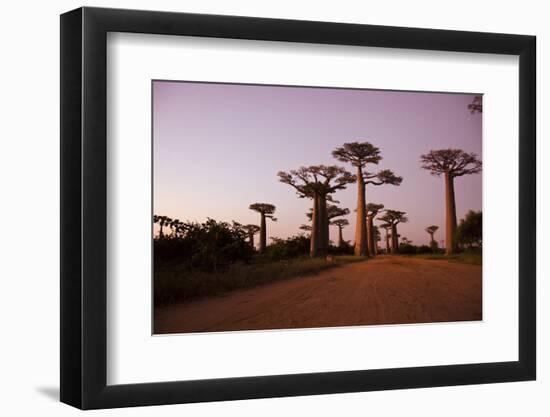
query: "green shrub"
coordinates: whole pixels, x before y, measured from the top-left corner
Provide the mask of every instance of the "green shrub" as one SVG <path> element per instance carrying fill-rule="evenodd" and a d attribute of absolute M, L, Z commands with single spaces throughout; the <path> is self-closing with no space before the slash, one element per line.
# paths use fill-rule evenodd
<path fill-rule="evenodd" d="M 419 254 L 428 254 L 433 253 L 433 249 L 426 245 L 423 245 L 416 247 L 416 253 Z"/>
<path fill-rule="evenodd" d="M 306 256 L 309 254 L 310 246 L 310 238 L 303 235 L 295 235 L 297 236 L 292 236 L 286 239 L 272 238 L 272 243 L 268 245 L 265 252 L 265 256 L 271 260 L 276 260 L 296 258 L 302 256 Z"/>
<path fill-rule="evenodd" d="M 354 246 L 351 245 L 347 242 L 342 242 L 342 246 L 332 246 L 334 245 L 329 246 L 329 254 L 338 255 L 353 255 L 354 253 Z"/>
<path fill-rule="evenodd" d="M 184 232 L 177 236 L 170 236 L 154 240 L 154 262 L 155 268 L 169 264 L 178 264 L 181 268 L 196 269 L 208 272 L 221 270 L 238 261 L 249 262 L 253 254 L 254 250 L 246 240 L 246 233 L 237 226 L 222 222 L 218 222 L 209 218 L 205 223 L 184 223 Z"/>
<path fill-rule="evenodd" d="M 399 254 L 415 254 L 417 253 L 417 249 L 416 246 L 413 245 L 408 243 L 401 243 L 399 246 Z"/>
<path fill-rule="evenodd" d="M 466 248 L 470 250 L 480 249 L 482 245 L 482 212 L 469 210 L 464 219 L 461 219 L 456 231 L 455 236 L 456 241 L 462 248 Z"/>

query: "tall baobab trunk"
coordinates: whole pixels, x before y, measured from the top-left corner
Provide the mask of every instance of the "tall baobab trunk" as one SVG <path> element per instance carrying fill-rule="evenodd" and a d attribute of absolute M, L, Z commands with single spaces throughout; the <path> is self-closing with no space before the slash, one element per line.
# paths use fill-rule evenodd
<path fill-rule="evenodd" d="M 367 256 L 367 242 L 366 219 L 366 207 L 365 184 L 361 168 L 359 165 L 357 169 L 358 201 L 357 206 L 357 218 L 356 222 L 355 245 L 354 253 L 358 256 Z"/>
<path fill-rule="evenodd" d="M 319 199 L 317 194 L 314 194 L 313 198 L 312 219 L 312 224 L 310 236 L 310 256 L 313 257 L 317 256 L 318 251 L 319 219 L 319 205 L 318 201 Z"/>
<path fill-rule="evenodd" d="M 343 228 L 342 226 L 338 226 L 339 231 L 338 232 L 338 247 L 343 247 L 343 231 L 342 233 Z"/>
<path fill-rule="evenodd" d="M 328 219 L 327 200 L 327 195 L 323 196 L 323 201 L 322 205 L 323 209 L 323 228 L 324 238 L 323 240 L 324 244 L 325 252 L 328 253 L 328 250 L 330 238 L 330 223 Z"/>
<path fill-rule="evenodd" d="M 429 233 L 430 235 L 430 245 L 433 249 L 435 241 L 434 240 L 434 233 L 436 232 Z"/>
<path fill-rule="evenodd" d="M 260 233 L 260 237 L 259 252 L 262 253 L 265 251 L 266 245 L 266 222 L 265 213 L 261 213 Z"/>
<path fill-rule="evenodd" d="M 318 255 L 326 255 L 328 247 L 328 229 L 327 206 L 326 195 L 318 195 L 318 228 L 319 232 L 318 241 Z"/>
<path fill-rule="evenodd" d="M 391 248 L 391 253 L 394 254 L 398 252 L 398 238 L 397 227 L 395 224 L 391 226 L 392 231 L 391 236 L 392 241 Z"/>
<path fill-rule="evenodd" d="M 456 212 L 455 198 L 454 187 L 454 180 L 453 176 L 448 173 L 445 173 L 445 184 L 446 206 L 446 235 L 445 239 L 446 247 L 446 255 L 452 255 L 456 250 L 456 246 L 454 236 L 457 225 Z"/>
<path fill-rule="evenodd" d="M 254 248 L 254 233 L 250 232 L 249 235 L 249 242 L 251 247 Z"/>
<path fill-rule="evenodd" d="M 433 253 L 437 253 L 437 244 L 435 240 L 434 239 L 434 233 L 430 233 L 430 248 L 431 248 Z"/>
<path fill-rule="evenodd" d="M 386 254 L 389 254 L 390 252 L 390 244 L 388 228 L 385 228 L 385 232 L 386 250 Z"/>
<path fill-rule="evenodd" d="M 371 215 L 372 216 L 367 216 L 367 225 L 368 247 L 368 252 L 369 256 L 374 256 L 376 251 L 375 245 L 374 234 L 373 216 Z"/>

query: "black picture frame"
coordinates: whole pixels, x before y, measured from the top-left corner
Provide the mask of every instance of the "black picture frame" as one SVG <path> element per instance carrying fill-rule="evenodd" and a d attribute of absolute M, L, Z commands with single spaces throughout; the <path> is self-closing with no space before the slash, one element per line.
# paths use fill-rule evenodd
<path fill-rule="evenodd" d="M 95 8 L 84 7 L 66 13 L 61 16 L 61 367 L 61 401 L 79 408 L 88 409 L 336 393 L 533 380 L 536 376 L 536 133 L 535 129 L 536 85 L 536 38 L 531 36 L 273 19 Z M 120 385 L 107 386 L 107 310 L 106 260 L 107 228 L 107 180 L 106 41 L 108 32 L 121 32 L 329 44 L 515 55 L 519 56 L 519 308 L 519 361 L 505 362 L 282 375 Z"/>

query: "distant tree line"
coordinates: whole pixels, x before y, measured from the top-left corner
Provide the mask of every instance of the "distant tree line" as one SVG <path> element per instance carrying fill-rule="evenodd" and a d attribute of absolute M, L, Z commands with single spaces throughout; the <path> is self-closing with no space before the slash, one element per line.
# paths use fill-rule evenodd
<path fill-rule="evenodd" d="M 155 266 L 173 263 L 178 263 L 184 268 L 203 270 L 207 272 L 216 272 L 224 269 L 236 261 L 248 262 L 251 260 L 254 251 L 249 242 L 250 235 L 247 229 L 238 223 L 219 222 L 213 219 L 208 219 L 205 223 L 188 222 L 172 219 L 167 223 L 166 216 L 154 216 L 154 220 L 162 230 L 154 241 L 154 258 Z M 166 234 L 166 227 L 170 232 Z"/>

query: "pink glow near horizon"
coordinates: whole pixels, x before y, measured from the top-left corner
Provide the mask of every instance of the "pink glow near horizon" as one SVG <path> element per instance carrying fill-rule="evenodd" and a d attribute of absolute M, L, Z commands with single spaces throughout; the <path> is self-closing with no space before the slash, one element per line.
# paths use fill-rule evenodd
<path fill-rule="evenodd" d="M 299 233 L 299 225 L 307 223 L 305 214 L 312 204 L 309 200 L 298 198 L 292 188 L 278 181 L 277 172 L 309 165 L 324 164 L 347 166 L 331 157 L 331 151 L 346 142 L 368 141 L 380 148 L 383 159 L 378 166 L 370 166 L 368 170 L 390 169 L 405 179 L 400 187 L 387 185 L 367 187 L 367 202 L 383 203 L 386 208 L 406 211 L 410 222 L 399 226 L 399 233 L 417 244 L 425 244 L 430 239 L 424 228 L 435 223 L 440 229 L 435 236 L 438 241 L 444 240 L 444 181 L 420 168 L 419 156 L 432 149 L 459 148 L 482 156 L 482 115 L 470 113 L 467 107 L 472 101 L 473 94 L 456 94 L 266 86 L 155 81 L 153 86 L 154 184 L 154 212 L 183 220 L 203 222 L 208 217 L 218 220 L 259 224 L 259 215 L 247 207 L 256 201 L 276 204 L 278 223 L 268 223 L 268 237 L 286 237 Z M 469 209 L 482 210 L 482 175 L 478 174 L 456 178 L 455 187 L 458 218 L 462 218 Z M 344 230 L 344 239 L 353 241 L 355 222 L 356 186 L 352 184 L 333 196 L 352 212 L 347 218 L 351 224 Z M 336 240 L 336 228 L 331 227 L 331 239 Z"/>

